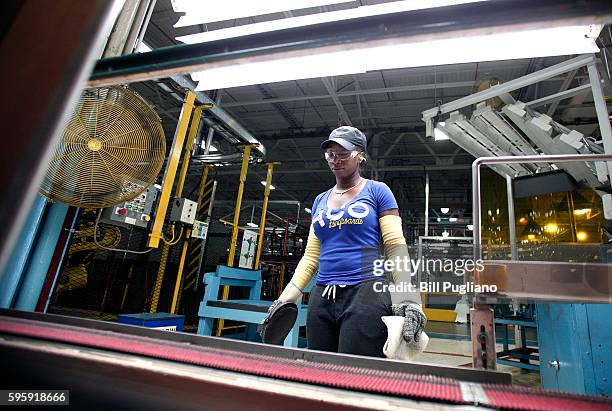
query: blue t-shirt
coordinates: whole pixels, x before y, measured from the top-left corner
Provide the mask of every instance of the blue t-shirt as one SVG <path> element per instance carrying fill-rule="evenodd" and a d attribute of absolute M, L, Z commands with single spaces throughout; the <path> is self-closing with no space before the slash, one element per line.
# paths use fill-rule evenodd
<path fill-rule="evenodd" d="M 337 209 L 328 209 L 327 202 L 331 189 L 318 195 L 313 204 L 312 211 L 312 222 L 315 234 L 321 243 L 318 274 L 316 279 L 319 284 L 351 285 L 375 278 L 373 271 L 374 260 L 379 258 L 379 246 L 381 242 L 381 235 L 378 220 L 378 216 L 381 212 L 398 207 L 395 197 L 388 186 L 384 183 L 367 179 L 364 187 L 357 195 L 341 208 Z"/>

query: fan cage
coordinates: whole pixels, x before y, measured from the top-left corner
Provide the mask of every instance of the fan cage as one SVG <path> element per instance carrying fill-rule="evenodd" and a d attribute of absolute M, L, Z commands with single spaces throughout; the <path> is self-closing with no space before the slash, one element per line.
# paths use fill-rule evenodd
<path fill-rule="evenodd" d="M 84 91 L 59 143 L 55 147 L 39 192 L 54 201 L 80 207 L 93 208 L 102 208 L 126 202 L 136 197 L 155 181 L 163 165 L 166 151 L 166 140 L 160 118 L 150 106 L 136 93 L 123 86 L 112 86 Z"/>

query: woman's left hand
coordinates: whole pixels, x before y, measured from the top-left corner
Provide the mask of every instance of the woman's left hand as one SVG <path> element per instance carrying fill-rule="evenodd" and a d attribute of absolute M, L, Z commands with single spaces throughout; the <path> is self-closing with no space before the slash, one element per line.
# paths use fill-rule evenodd
<path fill-rule="evenodd" d="M 406 302 L 392 305 L 393 315 L 404 317 L 404 321 L 402 333 L 405 340 L 409 343 L 413 341 L 418 342 L 421 334 L 423 332 L 427 319 L 422 309 L 420 304 Z"/>

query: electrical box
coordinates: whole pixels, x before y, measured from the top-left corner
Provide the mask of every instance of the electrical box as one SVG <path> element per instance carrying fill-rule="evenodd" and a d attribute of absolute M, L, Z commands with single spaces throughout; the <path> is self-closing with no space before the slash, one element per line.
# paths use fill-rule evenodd
<path fill-rule="evenodd" d="M 151 215 L 154 204 L 161 187 L 158 185 L 151 185 L 137 197 L 129 201 L 122 204 L 107 208 L 103 212 L 101 217 L 104 222 L 126 227 L 133 226 L 143 228 L 147 228 L 152 217 Z"/>
<path fill-rule="evenodd" d="M 172 203 L 172 208 L 170 216 L 170 222 L 177 222 L 189 225 L 193 225 L 195 220 L 197 209 L 197 203 L 193 201 L 186 198 L 175 198 Z"/>

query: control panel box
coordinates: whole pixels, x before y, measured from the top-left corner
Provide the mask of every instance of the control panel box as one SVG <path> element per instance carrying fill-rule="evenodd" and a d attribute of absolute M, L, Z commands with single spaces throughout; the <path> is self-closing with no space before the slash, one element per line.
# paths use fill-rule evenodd
<path fill-rule="evenodd" d="M 143 228 L 147 228 L 152 217 L 151 215 L 155 201 L 161 188 L 159 185 L 151 185 L 137 197 L 125 203 L 105 209 L 101 217 L 104 222 L 126 227 L 133 226 Z"/>
<path fill-rule="evenodd" d="M 176 222 L 181 223 L 189 225 L 193 225 L 196 217 L 197 207 L 197 202 L 190 200 L 186 198 L 175 198 L 172 202 L 172 208 L 170 216 L 170 222 Z"/>

